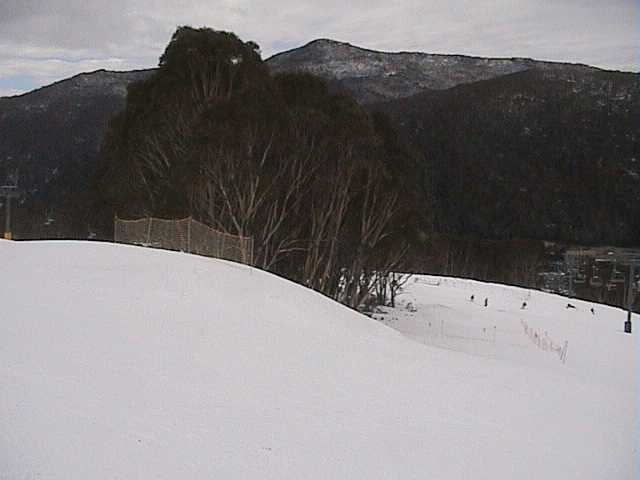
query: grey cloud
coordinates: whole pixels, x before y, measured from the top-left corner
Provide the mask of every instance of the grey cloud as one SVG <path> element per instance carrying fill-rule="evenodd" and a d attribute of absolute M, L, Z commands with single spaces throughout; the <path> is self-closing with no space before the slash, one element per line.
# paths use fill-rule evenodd
<path fill-rule="evenodd" d="M 638 71 L 640 60 L 634 53 L 640 46 L 640 35 L 638 27 L 638 2 L 630 0 L 609 0 L 605 2 L 590 0 L 495 0 L 482 2 L 466 0 L 408 0 L 395 2 L 371 0 L 327 0 L 312 2 L 293 0 L 252 1 L 248 0 L 203 0 L 163 2 L 155 0 L 113 0 L 109 1 L 71 0 L 4 0 L 0 5 L 0 79 L 14 75 L 33 76 L 40 84 L 90 68 L 137 68 L 154 66 L 177 25 L 187 24 L 235 31 L 241 38 L 255 40 L 261 45 L 264 56 L 269 56 L 284 45 L 297 46 L 319 37 L 332 38 L 371 48 L 389 51 L 406 50 L 491 56 L 523 56 L 543 59 L 585 63 L 603 67 Z"/>

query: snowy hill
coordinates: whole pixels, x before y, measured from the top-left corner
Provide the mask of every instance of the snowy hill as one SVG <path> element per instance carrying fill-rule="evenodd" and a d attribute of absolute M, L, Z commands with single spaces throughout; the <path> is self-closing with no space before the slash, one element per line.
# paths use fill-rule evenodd
<path fill-rule="evenodd" d="M 399 307 L 383 316 L 402 333 L 352 311 L 302 287 L 249 267 L 184 254 L 98 243 L 66 242 L 0 242 L 3 282 L 0 292 L 0 478 L 82 479 L 119 478 L 236 478 L 569 479 L 635 479 L 634 431 L 636 423 L 634 337 L 621 333 L 620 311 L 598 307 L 595 317 L 581 304 L 568 313 L 559 298 L 535 292 L 527 299 L 531 309 L 521 316 L 522 290 L 476 284 L 420 276 L 410 283 Z M 565 364 L 553 351 L 541 349 L 523 330 L 523 323 L 569 345 Z M 441 333 L 419 331 L 441 319 Z M 489 308 L 477 305 L 489 296 Z"/>

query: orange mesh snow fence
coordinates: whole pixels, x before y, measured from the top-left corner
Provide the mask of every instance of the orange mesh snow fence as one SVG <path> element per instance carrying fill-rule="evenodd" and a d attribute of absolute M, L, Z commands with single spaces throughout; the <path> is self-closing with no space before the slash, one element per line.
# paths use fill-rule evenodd
<path fill-rule="evenodd" d="M 249 264 L 253 264 L 253 239 L 249 237 L 241 237 L 221 232 L 191 218 L 176 220 L 171 220 L 148 217 L 135 220 L 124 220 L 117 217 L 114 222 L 114 240 L 118 243 L 132 244 L 191 253 Z"/>

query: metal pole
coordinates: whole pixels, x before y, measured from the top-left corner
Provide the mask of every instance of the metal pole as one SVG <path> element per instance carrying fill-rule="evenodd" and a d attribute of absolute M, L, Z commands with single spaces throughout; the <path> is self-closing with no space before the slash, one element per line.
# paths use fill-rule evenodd
<path fill-rule="evenodd" d="M 624 328 L 625 333 L 632 333 L 632 327 L 631 318 L 632 314 L 633 294 L 633 283 L 635 278 L 635 274 L 634 269 L 635 266 L 632 260 L 629 267 L 629 283 L 627 291 L 627 320 L 625 321 Z"/>
<path fill-rule="evenodd" d="M 633 303 L 633 283 L 635 279 L 635 265 L 632 260 L 629 264 L 629 284 L 627 290 L 627 309 L 630 310 Z"/>
<path fill-rule="evenodd" d="M 5 197 L 6 201 L 6 206 L 5 227 L 4 238 L 11 241 L 12 237 L 10 223 L 10 214 L 11 210 L 10 207 L 11 197 L 12 196 L 8 195 Z"/>

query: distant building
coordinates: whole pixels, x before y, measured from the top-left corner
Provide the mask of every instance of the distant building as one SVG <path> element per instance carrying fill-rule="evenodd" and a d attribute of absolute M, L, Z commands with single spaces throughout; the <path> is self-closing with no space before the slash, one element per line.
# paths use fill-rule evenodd
<path fill-rule="evenodd" d="M 638 292 L 640 285 L 640 249 L 635 249 L 608 247 L 595 247 L 581 248 L 577 247 L 566 250 L 564 254 L 564 265 L 563 269 L 567 277 L 569 294 L 576 297 L 621 306 L 627 306 L 628 302 L 637 303 Z M 633 269 L 633 278 L 630 277 Z"/>

